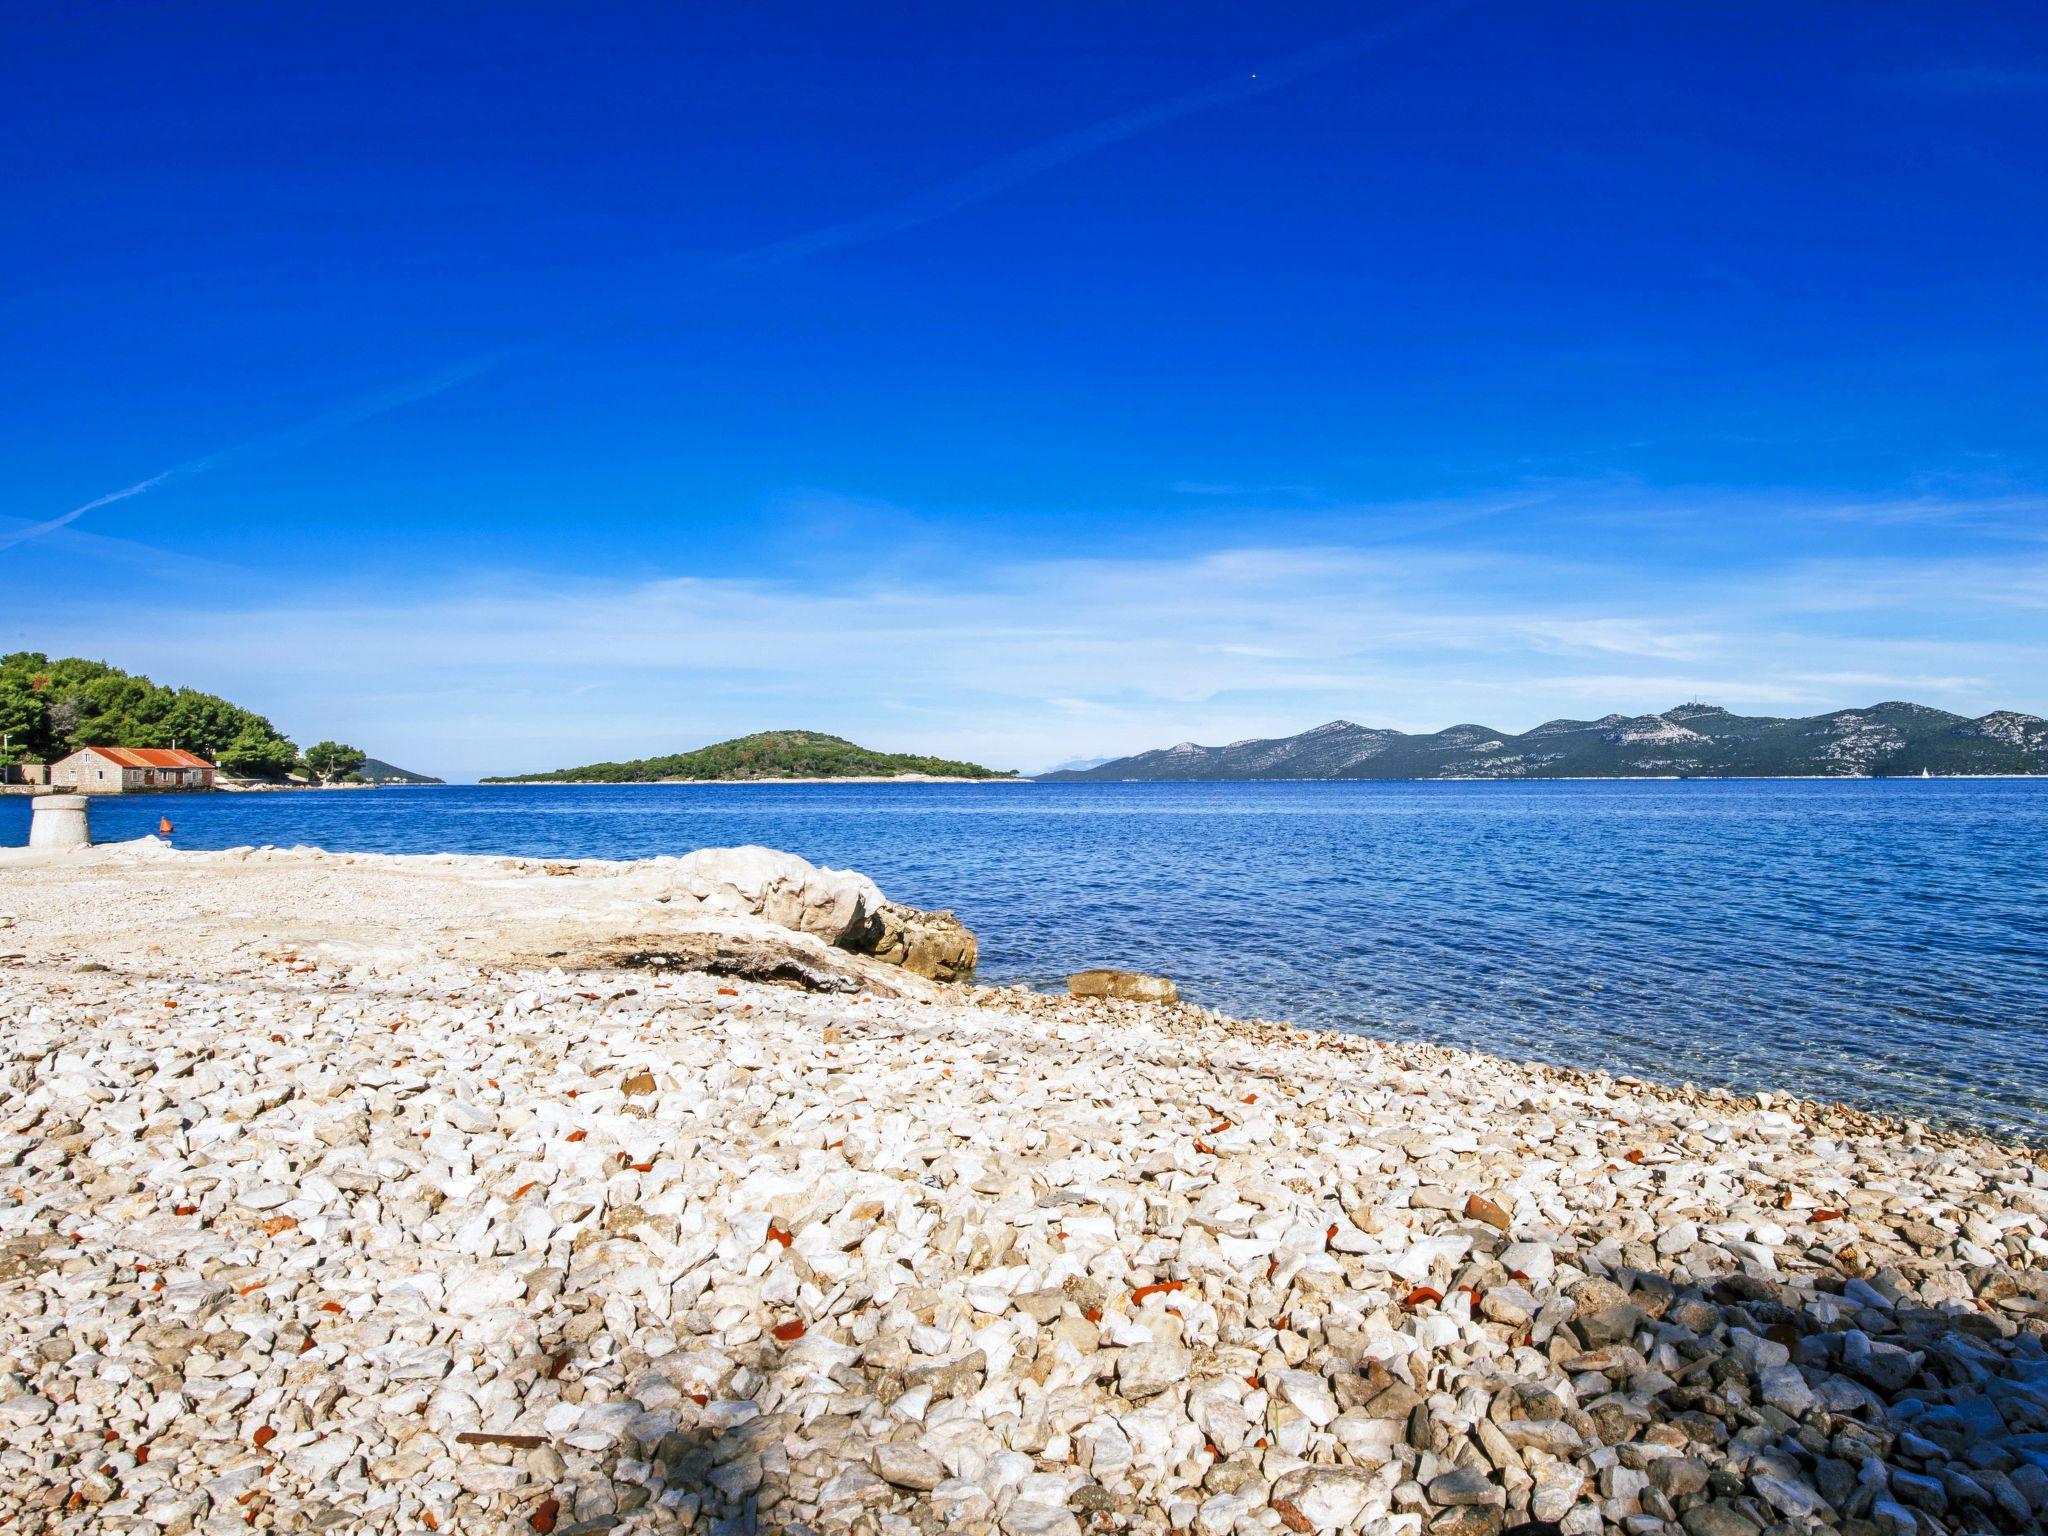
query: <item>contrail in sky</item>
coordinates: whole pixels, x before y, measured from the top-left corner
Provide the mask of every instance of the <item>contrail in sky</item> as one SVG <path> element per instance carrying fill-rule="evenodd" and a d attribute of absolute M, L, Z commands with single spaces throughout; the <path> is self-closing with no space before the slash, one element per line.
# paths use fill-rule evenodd
<path fill-rule="evenodd" d="M 1253 73 L 1233 77 L 1061 134 L 914 194 L 873 214 L 778 241 L 714 262 L 711 271 L 778 267 L 827 251 L 861 245 L 931 221 L 1037 177 L 1096 150 L 1122 142 L 1204 110 L 1257 97 L 1348 60 L 1378 44 L 1464 8 L 1472 0 L 1446 0 L 1395 20 L 1347 34 L 1288 56 Z"/>
<path fill-rule="evenodd" d="M 776 241 L 713 261 L 706 272 L 734 273 L 783 267 L 826 252 L 862 245 L 928 223 L 1049 172 L 1080 157 L 1213 108 L 1255 98 L 1352 59 L 1372 47 L 1470 6 L 1473 0 L 1443 0 L 1392 20 L 1304 49 L 1265 66 L 1061 134 L 916 193 L 871 214 Z M 377 394 L 295 427 L 183 463 L 48 519 L 0 535 L 0 551 L 59 530 L 91 512 L 231 462 L 300 445 L 453 388 L 493 368 L 518 349 L 508 348 Z"/>
<path fill-rule="evenodd" d="M 437 395 L 487 371 L 510 353 L 508 349 L 381 391 L 299 425 L 181 463 L 131 485 L 90 500 L 56 517 L 0 534 L 0 551 L 59 530 L 94 510 L 143 494 L 170 481 L 185 479 L 221 465 L 297 447 L 398 408 Z"/>

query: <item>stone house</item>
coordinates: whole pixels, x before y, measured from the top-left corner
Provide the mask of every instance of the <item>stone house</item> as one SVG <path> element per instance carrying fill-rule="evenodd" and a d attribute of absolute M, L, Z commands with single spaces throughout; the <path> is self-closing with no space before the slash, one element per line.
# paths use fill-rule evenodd
<path fill-rule="evenodd" d="M 98 746 L 83 748 L 51 766 L 48 781 L 53 789 L 90 794 L 208 791 L 215 787 L 216 766 L 198 755 L 179 749 L 135 748 Z"/>

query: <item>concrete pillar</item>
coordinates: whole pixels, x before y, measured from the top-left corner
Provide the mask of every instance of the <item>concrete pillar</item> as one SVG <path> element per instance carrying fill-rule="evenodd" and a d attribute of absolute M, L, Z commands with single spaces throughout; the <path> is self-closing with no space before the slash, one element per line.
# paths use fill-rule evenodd
<path fill-rule="evenodd" d="M 88 796 L 69 794 L 52 794 L 33 797 L 29 847 L 57 851 L 91 845 Z"/>

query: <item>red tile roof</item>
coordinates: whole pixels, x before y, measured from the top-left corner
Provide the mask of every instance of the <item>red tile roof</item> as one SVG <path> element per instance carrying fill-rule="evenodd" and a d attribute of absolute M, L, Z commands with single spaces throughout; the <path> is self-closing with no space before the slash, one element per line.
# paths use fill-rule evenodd
<path fill-rule="evenodd" d="M 179 749 L 130 748 L 97 746 L 88 749 L 125 768 L 214 768 L 213 764 L 198 755 Z"/>

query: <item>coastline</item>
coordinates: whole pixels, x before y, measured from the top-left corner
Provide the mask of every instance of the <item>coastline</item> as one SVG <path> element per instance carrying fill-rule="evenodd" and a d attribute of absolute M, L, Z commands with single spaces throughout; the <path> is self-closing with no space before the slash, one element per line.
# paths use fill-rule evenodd
<path fill-rule="evenodd" d="M 1924 781 L 1916 775 L 1618 775 L 1499 777 L 1442 776 L 1424 779 L 1343 779 L 1315 778 L 1066 780 L 1027 776 L 976 778 L 922 775 L 738 779 L 673 779 L 618 781 L 503 780 L 469 783 L 418 784 L 400 781 L 370 784 L 291 785 L 254 784 L 216 787 L 214 794 L 240 794 L 316 790 L 483 788 L 623 788 L 700 785 L 958 784 L 963 785 L 1088 784 L 1374 784 L 1691 783 L 1741 782 L 1750 783 L 1884 783 L 2048 780 L 2048 774 L 1934 774 Z M 30 796 L 48 791 L 40 785 L 0 785 L 0 795 Z"/>
<path fill-rule="evenodd" d="M 1275 777 L 1214 779 L 1185 778 L 1115 779 L 1044 779 L 1031 782 L 1121 784 L 1160 783 L 1185 784 L 1282 783 L 1292 784 L 1343 783 L 1425 784 L 1430 783 L 1491 784 L 1646 782 L 1667 783 L 1764 782 L 1886 783 L 1935 782 L 1983 780 L 2048 780 L 2048 774 L 1989 773 L 1985 774 L 1931 774 L 1924 780 L 1918 774 L 1880 775 L 1796 774 L 1778 775 L 1560 775 L 1482 776 L 1441 775 L 1428 778 L 1287 778 Z"/>
<path fill-rule="evenodd" d="M 887 776 L 779 777 L 716 779 L 690 779 L 674 778 L 643 780 L 590 781 L 536 780 L 496 780 L 465 787 L 496 788 L 580 787 L 607 788 L 688 785 L 942 784 L 1011 784 L 1036 782 L 1028 778 L 1013 776 L 996 776 L 981 778 L 961 776 L 904 774 Z"/>
<path fill-rule="evenodd" d="M 2048 1349 L 2048 1167 L 2022 1145 L 1769 1094 L 1753 1099 L 1149 1004 L 1084 1001 L 932 981 L 834 950 L 856 990 L 825 993 L 649 964 L 648 944 L 828 948 L 783 923 L 678 903 L 672 859 L 641 864 L 260 850 L 183 854 L 146 840 L 65 858 L 0 854 L 0 1061 L 20 1095 L 0 1131 L 16 1168 L 0 1199 L 0 1343 L 20 1390 L 1 1385 L 0 1420 L 58 1451 L 0 1471 L 10 1501 L 54 1514 L 80 1488 L 100 1513 L 185 1498 L 198 1513 L 258 1487 L 272 1527 L 529 1525 L 541 1509 L 647 1532 L 729 1517 L 836 1532 L 895 1518 L 981 1531 L 1376 1529 L 1481 1536 L 1533 1519 L 1585 1536 L 1634 1520 L 1734 1536 L 1848 1519 L 1902 1532 L 1940 1496 L 2005 1530 L 2048 1513 Z"/>

